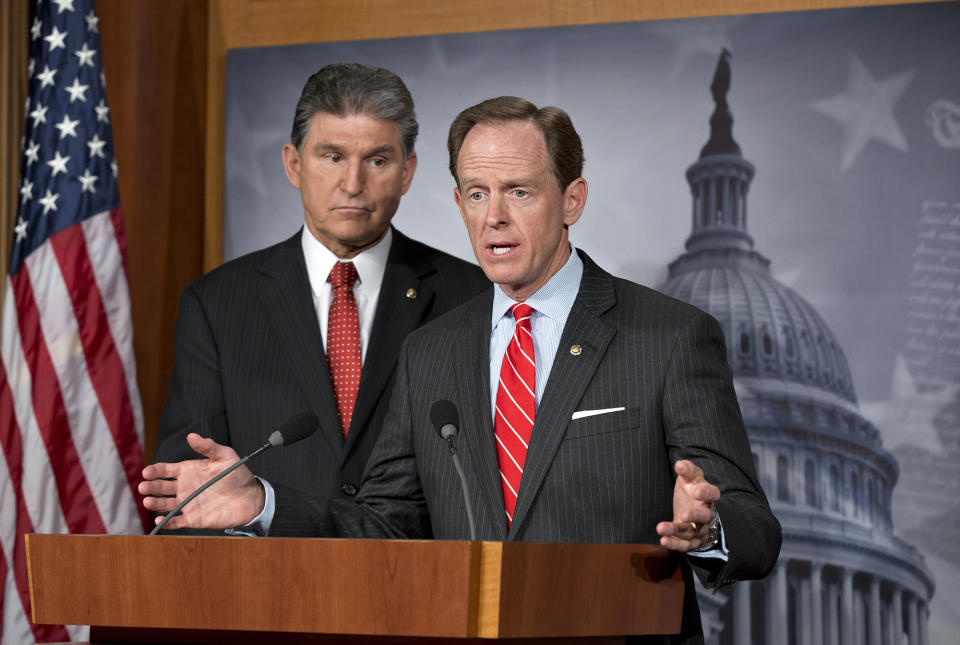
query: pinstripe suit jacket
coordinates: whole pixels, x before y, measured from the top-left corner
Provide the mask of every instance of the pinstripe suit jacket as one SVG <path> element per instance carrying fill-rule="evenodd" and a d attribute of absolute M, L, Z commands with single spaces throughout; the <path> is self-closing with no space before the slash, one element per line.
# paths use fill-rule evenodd
<path fill-rule="evenodd" d="M 304 498 L 282 487 L 277 489 L 277 509 L 270 535 L 297 534 L 455 539 L 470 538 L 457 476 L 445 443 L 439 438 L 428 417 L 432 402 L 449 398 L 461 412 L 458 450 L 472 495 L 480 539 L 542 542 L 657 543 L 656 523 L 672 518 L 673 463 L 685 457 L 694 461 L 723 493 L 716 505 L 729 549 L 728 562 L 684 557 L 684 573 L 690 583 L 690 565 L 709 586 L 767 575 L 780 551 L 780 527 L 757 480 L 726 357 L 722 332 L 714 319 L 698 309 L 605 272 L 583 254 L 584 275 L 537 412 L 512 525 L 506 525 L 490 406 L 489 355 L 491 295 L 489 291 L 410 335 L 401 352 L 397 385 L 384 431 L 368 465 L 357 503 L 349 504 Z M 681 642 L 698 642 L 702 637 L 693 584 L 688 584 Z M 622 407 L 623 411 L 571 419 L 574 412 Z"/>
<path fill-rule="evenodd" d="M 185 435 L 193 431 L 235 448 L 242 456 L 260 446 L 272 428 L 299 411 L 314 410 L 320 419 L 320 430 L 293 449 L 269 451 L 250 464 L 256 475 L 322 496 L 348 496 L 359 487 L 362 473 L 383 422 L 388 407 L 400 345 L 410 331 L 490 287 L 479 268 L 394 232 L 348 438 L 343 439 L 301 245 L 300 233 L 279 244 L 232 261 L 192 283 L 183 291 L 175 335 L 176 363 L 160 426 L 155 461 L 175 461 L 197 457 L 186 444 Z M 408 288 L 416 290 L 416 297 L 407 297 Z"/>

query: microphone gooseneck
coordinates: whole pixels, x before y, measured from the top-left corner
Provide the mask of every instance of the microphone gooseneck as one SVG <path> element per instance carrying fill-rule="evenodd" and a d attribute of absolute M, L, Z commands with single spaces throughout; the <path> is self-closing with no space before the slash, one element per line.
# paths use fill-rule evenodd
<path fill-rule="evenodd" d="M 442 399 L 433 403 L 430 410 L 431 421 L 441 438 L 447 441 L 456 471 L 459 477 L 467 515 L 471 541 L 477 541 L 475 522 L 468 488 L 465 476 L 457 454 L 454 440 L 458 433 L 459 415 L 457 408 L 450 400 Z"/>
<path fill-rule="evenodd" d="M 267 442 L 220 473 L 206 482 L 179 503 L 176 507 L 166 514 L 162 521 L 156 525 L 149 535 L 156 535 L 167 523 L 170 519 L 177 515 L 184 506 L 210 487 L 247 462 L 270 448 L 291 444 L 301 440 L 314 433 L 319 425 L 319 420 L 314 412 L 300 412 L 287 419 L 271 434 Z"/>

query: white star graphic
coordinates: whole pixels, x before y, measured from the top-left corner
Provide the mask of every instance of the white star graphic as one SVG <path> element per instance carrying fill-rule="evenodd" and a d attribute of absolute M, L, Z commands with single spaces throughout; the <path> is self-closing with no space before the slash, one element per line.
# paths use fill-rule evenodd
<path fill-rule="evenodd" d="M 51 52 L 59 48 L 65 48 L 65 39 L 68 32 L 60 32 L 55 25 L 50 34 L 43 39 L 50 44 L 49 51 Z"/>
<path fill-rule="evenodd" d="M 842 169 L 847 170 L 870 140 L 875 139 L 903 152 L 907 151 L 908 145 L 892 109 L 912 80 L 916 70 L 909 70 L 883 80 L 875 80 L 860 59 L 854 54 L 850 54 L 848 87 L 845 93 L 814 102 L 810 107 L 844 125 Z"/>
<path fill-rule="evenodd" d="M 70 156 L 61 156 L 61 152 L 57 151 L 55 153 L 55 158 L 47 162 L 47 163 L 53 170 L 51 177 L 55 177 L 60 172 L 66 174 L 66 163 L 70 160 Z"/>
<path fill-rule="evenodd" d="M 104 99 L 101 99 L 97 106 L 94 107 L 97 115 L 97 121 L 100 122 L 109 123 L 109 117 L 108 119 L 109 109 L 105 103 Z"/>
<path fill-rule="evenodd" d="M 48 65 L 45 65 L 43 72 L 39 73 L 37 77 L 41 82 L 41 88 L 54 85 L 54 78 L 57 72 L 56 69 L 51 70 Z"/>
<path fill-rule="evenodd" d="M 85 18 L 87 25 L 87 29 L 92 32 L 99 32 L 98 25 L 99 20 L 92 9 L 91 9 L 90 13 L 85 16 Z"/>
<path fill-rule="evenodd" d="M 58 15 L 65 10 L 74 11 L 73 4 L 74 0 L 52 0 L 52 2 L 58 6 Z"/>
<path fill-rule="evenodd" d="M 64 114 L 63 120 L 59 123 L 53 126 L 60 131 L 60 138 L 62 139 L 70 136 L 77 137 L 76 126 L 81 122 L 78 120 L 70 120 L 68 115 Z"/>
<path fill-rule="evenodd" d="M 35 69 L 36 63 L 35 59 L 31 57 L 28 62 L 28 78 L 33 76 Z"/>
<path fill-rule="evenodd" d="M 41 33 L 42 24 L 40 19 L 35 17 L 31 27 L 31 40 L 35 40 L 40 37 Z"/>
<path fill-rule="evenodd" d="M 25 203 L 33 197 L 32 193 L 33 183 L 26 179 L 24 179 L 23 184 L 19 191 L 22 197 L 21 204 Z"/>
<path fill-rule="evenodd" d="M 22 219 L 22 218 L 18 218 L 17 225 L 13 228 L 16 236 L 16 241 L 19 242 L 26 238 L 27 222 Z"/>
<path fill-rule="evenodd" d="M 43 205 L 43 215 L 46 215 L 50 211 L 56 211 L 57 207 L 56 202 L 59 197 L 59 194 L 52 194 L 49 188 L 47 190 L 45 196 L 39 199 L 39 203 Z"/>
<path fill-rule="evenodd" d="M 107 81 L 106 83 L 106 78 L 104 73 L 101 69 L 100 76 L 99 74 L 102 87 L 106 87 Z"/>
<path fill-rule="evenodd" d="M 73 53 L 79 58 L 79 67 L 82 67 L 86 65 L 93 67 L 93 58 L 97 51 L 89 49 L 87 43 L 85 42 L 80 50 L 77 50 Z"/>
<path fill-rule="evenodd" d="M 46 119 L 45 115 L 48 109 L 46 106 L 38 105 L 34 110 L 30 112 L 29 116 L 34 119 L 33 126 L 35 128 L 41 123 L 46 123 Z"/>
<path fill-rule="evenodd" d="M 90 170 L 86 168 L 84 175 L 78 177 L 78 179 L 82 185 L 82 192 L 88 192 L 95 193 L 95 189 L 94 184 L 97 181 L 98 177 L 90 174 Z"/>
<path fill-rule="evenodd" d="M 97 134 L 95 132 L 93 136 L 86 144 L 90 149 L 90 158 L 97 157 L 104 158 L 103 149 L 107 141 L 100 140 Z"/>
<path fill-rule="evenodd" d="M 115 160 L 111 160 L 111 168 L 112 174 L 114 178 L 117 178 L 118 172 L 118 165 L 116 161 Z"/>
<path fill-rule="evenodd" d="M 89 89 L 89 85 L 83 85 L 79 83 L 79 79 L 75 77 L 73 84 L 64 89 L 70 94 L 70 104 L 79 99 L 82 102 L 86 102 L 85 91 Z"/>
<path fill-rule="evenodd" d="M 32 163 L 38 162 L 38 154 L 40 146 L 36 142 L 31 141 L 29 145 L 26 149 L 24 153 L 27 159 L 27 164 L 28 168 Z"/>

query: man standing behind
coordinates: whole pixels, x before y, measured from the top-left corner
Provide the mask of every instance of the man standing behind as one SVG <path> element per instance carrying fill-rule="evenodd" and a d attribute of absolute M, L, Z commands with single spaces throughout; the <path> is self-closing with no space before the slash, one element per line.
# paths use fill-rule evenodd
<path fill-rule="evenodd" d="M 540 109 L 523 99 L 501 96 L 465 110 L 453 121 L 448 142 L 456 199 L 477 259 L 495 287 L 409 336 L 402 349 L 391 409 L 354 503 L 304 498 L 282 487 L 264 489 L 242 468 L 205 494 L 222 514 L 210 514 L 202 504 L 172 520 L 174 526 L 226 527 L 268 520 L 271 535 L 336 535 L 358 537 L 468 539 L 468 521 L 446 443 L 438 437 L 429 415 L 434 402 L 448 399 L 459 411 L 458 453 L 473 494 L 478 539 L 543 542 L 654 543 L 686 555 L 680 564 L 687 582 L 681 635 L 649 642 L 703 643 L 692 571 L 709 587 L 767 575 L 779 554 L 781 531 L 756 478 L 718 322 L 698 309 L 603 271 L 584 252 L 572 250 L 567 234 L 583 213 L 587 195 L 581 142 L 566 112 L 550 107 Z M 191 444 L 209 459 L 147 466 L 140 488 L 148 508 L 162 513 L 236 458 L 232 450 L 192 435 Z M 272 494 L 277 504 L 271 518 L 256 517 Z"/>
<path fill-rule="evenodd" d="M 176 363 L 159 430 L 155 461 L 173 461 L 197 457 L 184 438 L 193 431 L 245 454 L 260 446 L 273 428 L 295 413 L 312 409 L 320 418 L 320 431 L 292 450 L 267 452 L 253 467 L 263 478 L 317 495 L 349 498 L 355 494 L 388 406 L 400 344 L 409 332 L 490 286 L 475 266 L 405 237 L 389 224 L 410 184 L 418 161 L 413 147 L 418 131 L 411 95 L 400 78 L 388 70 L 356 64 L 336 64 L 322 68 L 307 81 L 297 105 L 290 141 L 282 147 L 283 165 L 290 183 L 301 192 L 306 226 L 287 241 L 232 261 L 187 286 L 182 296 L 175 336 Z"/>

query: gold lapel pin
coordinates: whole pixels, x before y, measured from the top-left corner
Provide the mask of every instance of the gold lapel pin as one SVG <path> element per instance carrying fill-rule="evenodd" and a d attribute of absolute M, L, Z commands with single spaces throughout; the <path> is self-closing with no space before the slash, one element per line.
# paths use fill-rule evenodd
<path fill-rule="evenodd" d="M 417 298 L 417 293 L 416 289 L 412 288 L 408 288 L 405 295 L 409 299 L 413 299 Z"/>
<path fill-rule="evenodd" d="M 575 344 L 570 347 L 570 354 L 574 356 L 579 356 L 582 352 L 582 348 L 579 344 Z"/>

